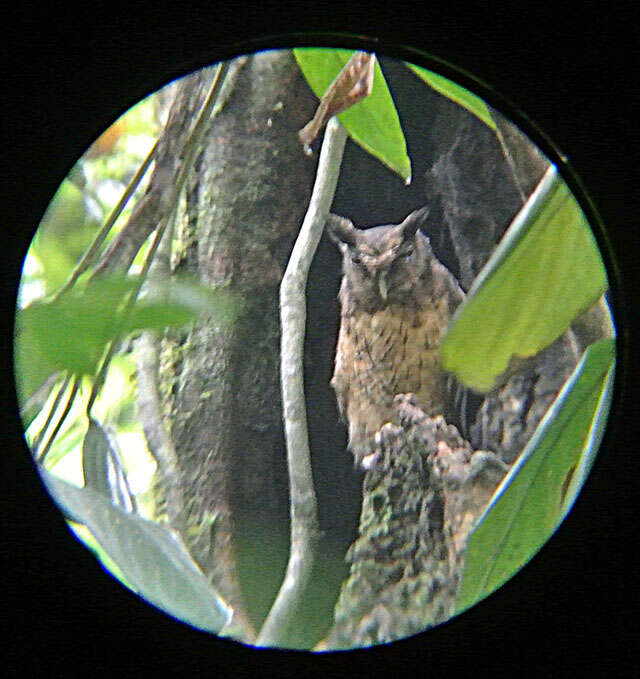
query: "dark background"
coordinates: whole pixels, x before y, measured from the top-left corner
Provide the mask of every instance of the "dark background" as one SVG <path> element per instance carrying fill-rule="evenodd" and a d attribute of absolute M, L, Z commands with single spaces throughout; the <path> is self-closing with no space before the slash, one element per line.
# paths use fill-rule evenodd
<path fill-rule="evenodd" d="M 130 5 L 122 14 L 90 5 L 83 16 L 27 8 L 8 22 L 3 95 L 3 291 L 5 328 L 3 366 L 6 401 L 3 410 L 2 499 L 5 608 L 3 616 L 11 642 L 3 663 L 11 673 L 32 676 L 47 674 L 112 676 L 117 671 L 238 674 L 268 670 L 292 676 L 302 663 L 307 671 L 356 673 L 363 665 L 372 676 L 408 671 L 442 672 L 529 669 L 542 676 L 631 674 L 638 581 L 631 550 L 637 530 L 634 428 L 638 413 L 630 393 L 634 367 L 621 356 L 614 418 L 593 471 L 571 514 L 552 539 L 520 574 L 481 605 L 423 636 L 368 651 L 325 656 L 249 650 L 195 631 L 152 609 L 101 571 L 92 555 L 74 540 L 37 479 L 22 441 L 11 380 L 11 316 L 22 259 L 38 222 L 57 186 L 91 141 L 130 106 L 171 79 L 210 62 L 268 45 L 245 40 L 296 30 L 326 30 L 379 37 L 380 44 L 351 44 L 380 51 L 389 43 L 419 47 L 475 74 L 525 111 L 570 160 L 606 224 L 616 258 L 620 281 L 615 311 L 623 340 L 619 352 L 628 352 L 637 272 L 638 175 L 637 78 L 631 63 L 638 40 L 637 22 L 629 7 L 582 7 L 579 16 L 562 17 L 559 8 L 498 10 L 453 8 L 428 15 L 415 4 L 388 3 L 387 13 L 343 5 L 343 17 L 329 5 L 314 5 L 313 10 L 266 4 L 210 7 L 209 14 L 185 10 L 171 18 L 150 4 L 136 16 Z M 501 101 L 490 101 L 519 123 L 523 121 Z"/>

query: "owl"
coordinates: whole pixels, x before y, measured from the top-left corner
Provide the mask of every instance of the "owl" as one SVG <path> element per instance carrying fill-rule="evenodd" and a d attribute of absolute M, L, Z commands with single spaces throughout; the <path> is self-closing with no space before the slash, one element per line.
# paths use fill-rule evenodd
<path fill-rule="evenodd" d="M 378 226 L 362 230 L 357 228 L 347 219 L 331 214 L 328 221 L 328 233 L 342 252 L 343 274 L 339 295 L 341 318 L 332 384 L 341 416 L 348 426 L 348 446 L 358 464 L 368 469 L 374 463 L 375 435 L 393 417 L 393 398 L 400 393 L 413 393 L 418 406 L 429 416 L 446 414 L 451 399 L 448 375 L 441 366 L 439 345 L 453 313 L 465 296 L 456 279 L 435 257 L 427 237 L 417 230 L 429 211 L 423 208 L 408 215 L 400 224 Z"/>

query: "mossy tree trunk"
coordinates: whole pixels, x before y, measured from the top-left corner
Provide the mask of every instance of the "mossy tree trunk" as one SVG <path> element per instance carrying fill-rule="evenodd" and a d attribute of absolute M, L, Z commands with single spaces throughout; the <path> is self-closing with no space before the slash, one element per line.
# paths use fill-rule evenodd
<path fill-rule="evenodd" d="M 174 479 L 185 502 L 179 526 L 195 559 L 234 610 L 234 624 L 241 628 L 240 635 L 250 640 L 259 621 L 251 615 L 239 573 L 238 540 L 258 531 L 275 540 L 287 532 L 286 469 L 278 441 L 280 426 L 278 285 L 307 204 L 317 159 L 305 157 L 296 132 L 313 116 L 313 98 L 289 52 L 271 50 L 234 61 L 228 72 L 214 116 L 209 125 L 186 187 L 186 200 L 180 205 L 172 250 L 172 271 L 194 273 L 204 285 L 234 292 L 238 313 L 233 320 L 203 319 L 188 331 L 167 333 L 161 343 L 160 380 L 170 432 L 177 455 L 178 479 Z M 208 69 L 180 85 L 195 90 L 211 82 L 212 74 Z"/>

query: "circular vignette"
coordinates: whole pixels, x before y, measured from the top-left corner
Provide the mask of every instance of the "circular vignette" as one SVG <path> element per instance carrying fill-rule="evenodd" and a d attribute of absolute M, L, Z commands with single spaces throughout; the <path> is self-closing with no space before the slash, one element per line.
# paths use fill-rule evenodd
<path fill-rule="evenodd" d="M 608 271 L 611 275 L 613 265 L 611 259 L 608 248 L 605 242 L 600 222 L 597 218 L 592 206 L 581 191 L 577 184 L 577 180 L 567 168 L 566 164 L 563 164 L 560 168 L 563 177 L 572 189 L 572 192 L 577 195 L 583 209 L 587 215 L 591 215 L 590 224 L 598 223 L 600 231 L 594 230 L 595 236 L 600 245 L 600 249 L 606 261 L 608 256 L 610 260 L 606 262 Z M 554 149 L 544 140 L 541 134 L 534 130 L 530 133 L 527 128 L 527 135 L 535 141 L 537 136 L 541 137 L 541 142 L 537 144 L 545 153 L 549 157 L 553 160 L 555 156 L 560 162 L 564 163 L 559 155 L 555 153 Z M 466 76 L 455 78 L 459 82 L 472 84 L 470 80 L 465 80 Z M 430 59 L 422 62 L 429 65 L 440 62 Z M 452 70 L 447 70 L 442 63 L 438 65 L 442 67 L 442 71 L 445 75 Z M 499 105 L 499 110 L 504 111 L 506 107 Z M 474 81 L 474 91 L 478 90 L 477 84 Z M 491 97 L 497 100 L 498 95 L 492 94 Z M 514 116 L 509 115 L 512 120 Z M 520 120 L 517 125 L 520 127 Z M 458 72 L 455 73 L 460 76 Z"/>

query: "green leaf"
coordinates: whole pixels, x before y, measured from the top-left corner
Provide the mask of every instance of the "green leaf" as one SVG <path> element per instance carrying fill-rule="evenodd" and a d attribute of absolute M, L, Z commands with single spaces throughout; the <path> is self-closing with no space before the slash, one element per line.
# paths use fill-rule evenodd
<path fill-rule="evenodd" d="M 197 319 L 202 314 L 212 314 L 218 322 L 231 323 L 243 307 L 241 298 L 228 289 L 212 290 L 186 277 L 172 278 L 166 287 L 162 284 L 155 287 L 152 280 L 148 286 L 149 292 L 138 301 L 123 327 L 125 332 L 143 329 L 161 329 L 168 326 L 179 327 Z"/>
<path fill-rule="evenodd" d="M 80 488 L 64 481 L 41 468 L 39 472 L 47 488 L 68 519 L 86 526 L 117 567 L 127 583 L 135 592 L 160 609 L 198 628 L 217 634 L 229 620 L 232 611 L 213 588 L 189 555 L 180 538 L 175 532 L 115 506 L 100 493 L 90 488 Z"/>
<path fill-rule="evenodd" d="M 587 478 L 593 464 L 605 431 L 611 404 L 615 370 L 615 363 L 613 363 L 607 375 L 605 385 L 594 416 L 588 440 L 582 454 L 575 467 L 571 467 L 563 483 L 564 500 L 561 515 L 558 524 L 562 521 L 570 510 Z"/>
<path fill-rule="evenodd" d="M 496 131 L 496 126 L 494 121 L 485 102 L 480 98 L 465 88 L 444 77 L 423 68 L 407 62 L 407 66 L 428 84 L 432 88 L 463 107 L 476 116 L 484 123 L 492 129 Z"/>
<path fill-rule="evenodd" d="M 567 498 L 567 486 L 581 460 L 592 458 L 599 443 L 597 432 L 602 430 L 608 414 L 607 396 L 613 378 L 615 349 L 615 340 L 603 339 L 591 345 L 541 422 L 522 454 L 498 488 L 470 536 L 464 576 L 457 604 L 458 611 L 464 610 L 496 589 L 524 565 L 540 548 L 558 526 L 579 489 L 574 487 L 571 498 Z"/>
<path fill-rule="evenodd" d="M 139 300 L 124 321 L 123 314 L 126 301 L 140 283 L 136 277 L 120 278 L 103 278 L 92 280 L 83 290 L 73 289 L 53 301 L 38 301 L 16 313 L 15 356 L 16 379 L 21 404 L 52 373 L 62 369 L 80 375 L 93 375 L 108 343 L 122 335 L 141 329 L 159 329 L 169 326 L 179 326 L 195 320 L 201 313 L 212 313 L 221 322 L 228 321 L 239 309 L 238 299 L 226 290 L 214 292 L 196 283 L 185 280 L 171 281 L 166 291 L 150 294 Z"/>
<path fill-rule="evenodd" d="M 353 140 L 397 174 L 409 185 L 411 178 L 411 164 L 407 152 L 405 139 L 395 106 L 379 64 L 376 59 L 374 70 L 374 80 L 371 94 L 351 108 L 339 114 L 338 117 Z M 320 99 L 353 53 L 353 50 L 318 48 L 296 48 L 293 53 L 312 90 Z"/>
<path fill-rule="evenodd" d="M 77 374 L 93 374 L 106 345 L 116 335 L 118 312 L 127 294 L 133 290 L 136 284 L 134 279 L 98 279 L 82 291 L 73 289 L 54 301 L 37 301 L 16 313 L 15 356 L 16 379 L 20 401 L 26 400 L 32 391 L 53 372 L 64 369 Z"/>
<path fill-rule="evenodd" d="M 513 356 L 525 357 L 534 355 L 550 344 L 566 330 L 575 317 L 595 303 L 608 287 L 606 272 L 594 237 L 578 204 L 566 185 L 551 166 L 535 191 L 513 221 L 499 245 L 473 284 L 464 303 L 457 310 L 441 347 L 442 360 L 446 369 L 454 372 L 464 384 L 479 391 L 490 390 Z"/>

